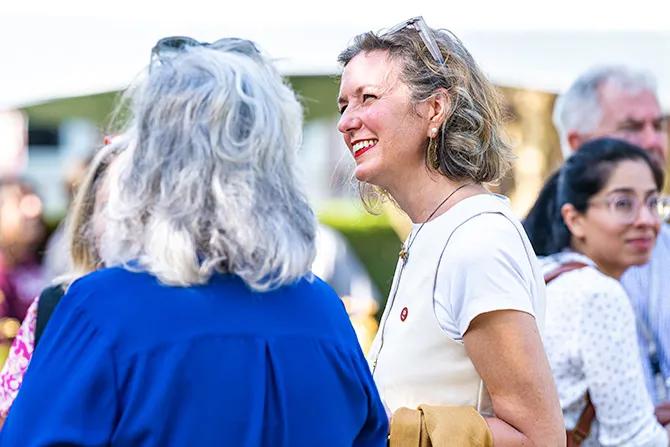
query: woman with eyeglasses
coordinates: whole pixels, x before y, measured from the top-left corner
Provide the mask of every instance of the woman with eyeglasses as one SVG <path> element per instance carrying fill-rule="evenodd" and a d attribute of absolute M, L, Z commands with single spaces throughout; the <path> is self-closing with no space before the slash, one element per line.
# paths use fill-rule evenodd
<path fill-rule="evenodd" d="M 668 433 L 656 420 L 653 406 L 645 385 L 636 333 L 636 317 L 619 279 L 629 266 L 645 264 L 649 259 L 663 218 L 668 218 L 669 198 L 658 195 L 663 183 L 663 173 L 644 150 L 623 141 L 612 139 L 598 139 L 585 144 L 547 182 L 524 222 L 529 237 L 542 263 L 547 280 L 547 314 L 544 342 L 557 386 L 566 427 L 577 440 L 585 437 L 584 446 L 668 446 Z"/>
<path fill-rule="evenodd" d="M 504 135 L 501 98 L 461 42 L 452 33 L 430 29 L 420 17 L 402 23 L 386 32 L 361 34 L 338 57 L 343 69 L 338 103 L 341 116 L 338 127 L 356 163 L 355 177 L 359 180 L 364 201 L 390 199 L 413 221 L 412 231 L 402 246 L 393 284 L 376 338 L 368 355 L 373 375 L 391 420 L 390 442 L 403 437 L 401 419 L 421 405 L 424 418 L 431 418 L 434 407 L 440 407 L 441 423 L 460 420 L 447 414 L 467 415 L 468 423 L 457 424 L 447 439 L 479 439 L 482 445 L 510 446 L 523 445 L 564 446 L 565 436 L 555 387 L 540 335 L 546 299 L 542 273 L 523 228 L 510 209 L 507 199 L 489 192 L 485 185 L 499 180 L 507 170 L 514 155 Z"/>
<path fill-rule="evenodd" d="M 130 121 L 123 133 L 132 143 L 116 160 L 109 173 L 109 199 L 102 210 L 101 259 L 106 267 L 73 283 L 57 307 L 35 354 L 0 436 L 0 446 L 104 446 L 163 447 L 180 446 L 301 447 L 384 446 L 389 424 L 364 356 L 341 300 L 329 286 L 309 272 L 316 252 L 316 218 L 309 205 L 297 170 L 296 155 L 301 139 L 303 109 L 270 60 L 251 41 L 224 39 L 209 45 L 179 38 L 182 43 L 160 40 L 147 74 L 128 92 Z"/>

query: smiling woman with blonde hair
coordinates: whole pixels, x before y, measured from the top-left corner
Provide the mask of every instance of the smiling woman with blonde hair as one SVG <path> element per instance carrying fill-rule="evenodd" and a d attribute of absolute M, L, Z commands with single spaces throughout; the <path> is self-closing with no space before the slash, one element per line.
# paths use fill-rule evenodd
<path fill-rule="evenodd" d="M 502 179 L 514 155 L 505 136 L 501 97 L 460 41 L 451 32 L 430 29 L 421 16 L 403 22 L 385 32 L 360 34 L 338 57 L 343 67 L 338 105 L 341 116 L 338 127 L 356 163 L 355 175 L 368 191 L 371 187 L 394 201 L 412 219 L 412 230 L 401 249 L 394 282 L 369 358 L 375 381 L 392 419 L 390 441 L 404 438 L 394 430 L 402 414 L 420 407 L 438 407 L 468 414 L 471 423 L 455 423 L 455 429 L 445 434 L 449 439 L 473 439 L 465 427 L 477 427 L 483 445 L 509 446 L 526 445 L 561 446 L 565 439 L 556 392 L 540 335 L 544 316 L 545 290 L 539 266 L 523 228 L 511 210 L 507 199 L 490 193 L 485 185 Z M 460 419 L 446 415 L 438 418 L 446 423 Z"/>

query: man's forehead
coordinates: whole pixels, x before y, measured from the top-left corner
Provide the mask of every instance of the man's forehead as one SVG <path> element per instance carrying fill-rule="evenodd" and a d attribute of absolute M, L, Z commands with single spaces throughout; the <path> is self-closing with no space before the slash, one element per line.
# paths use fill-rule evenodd
<path fill-rule="evenodd" d="M 662 118 L 662 114 L 658 100 L 654 92 L 646 88 L 625 89 L 610 83 L 602 85 L 599 91 L 599 96 L 602 109 L 603 115 L 623 119 L 633 119 L 638 120 L 657 119 Z"/>

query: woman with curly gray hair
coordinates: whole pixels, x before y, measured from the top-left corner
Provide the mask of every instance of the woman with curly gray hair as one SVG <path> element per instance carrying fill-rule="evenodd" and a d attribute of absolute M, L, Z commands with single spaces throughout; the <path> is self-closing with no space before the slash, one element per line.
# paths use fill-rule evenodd
<path fill-rule="evenodd" d="M 341 116 L 338 127 L 356 163 L 355 176 L 361 183 L 363 198 L 390 198 L 411 218 L 414 227 L 402 247 L 393 285 L 369 359 L 375 381 L 392 420 L 390 440 L 404 436 L 403 422 L 414 420 L 409 413 L 418 407 L 427 420 L 468 418 L 472 424 L 457 424 L 449 434 L 450 440 L 481 438 L 481 445 L 565 445 L 565 436 L 557 394 L 540 336 L 545 303 L 543 276 L 525 232 L 504 198 L 489 192 L 485 185 L 501 179 L 514 156 L 503 132 L 502 106 L 500 97 L 464 46 L 452 33 L 430 29 L 421 17 L 407 20 L 385 32 L 360 34 L 338 57 L 343 69 L 338 103 Z M 464 433 L 464 426 L 476 431 Z"/>
<path fill-rule="evenodd" d="M 384 409 L 343 304 L 331 288 L 309 272 L 315 256 L 316 221 L 296 173 L 295 155 L 301 139 L 302 108 L 271 62 L 251 41 L 228 38 L 207 45 L 182 36 L 160 40 L 154 49 L 147 76 L 129 91 L 131 121 L 124 133 L 131 143 L 110 169 L 108 205 L 101 210 L 100 257 L 107 267 L 72 283 L 55 312 L 0 436 L 2 445 L 143 446 L 371 446 L 384 444 L 388 427 Z"/>

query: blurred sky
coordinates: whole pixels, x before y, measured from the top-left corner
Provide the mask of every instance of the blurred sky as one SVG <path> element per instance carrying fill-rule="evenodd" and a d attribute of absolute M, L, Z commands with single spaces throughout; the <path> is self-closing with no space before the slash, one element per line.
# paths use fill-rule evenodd
<path fill-rule="evenodd" d="M 670 111 L 670 22 L 666 12 L 668 0 L 638 0 L 631 2 L 584 0 L 445 1 L 441 2 L 372 0 L 325 2 L 298 0 L 268 1 L 221 1 L 189 0 L 179 1 L 134 0 L 96 1 L 62 0 L 58 1 L 3 0 L 0 6 L 0 41 L 4 42 L 0 56 L 0 108 L 25 105 L 53 98 L 94 93 L 124 88 L 148 62 L 150 49 L 157 39 L 169 35 L 188 35 L 210 41 L 225 36 L 247 37 L 256 41 L 273 56 L 281 59 L 280 67 L 285 74 L 335 74 L 339 72 L 336 62 L 337 54 L 356 33 L 389 27 L 406 18 L 422 14 L 430 26 L 450 29 L 460 37 L 492 79 L 499 84 L 555 92 L 562 91 L 580 71 L 597 62 L 624 63 L 650 70 L 658 77 L 663 107 Z"/>

